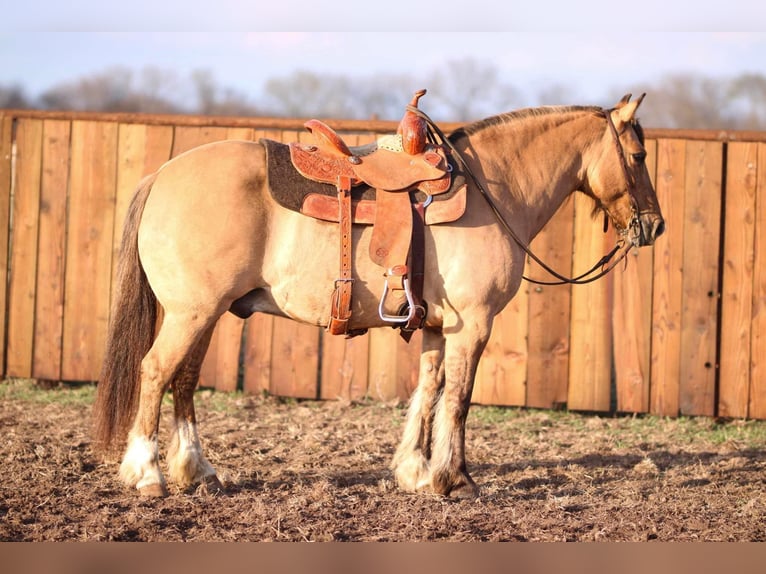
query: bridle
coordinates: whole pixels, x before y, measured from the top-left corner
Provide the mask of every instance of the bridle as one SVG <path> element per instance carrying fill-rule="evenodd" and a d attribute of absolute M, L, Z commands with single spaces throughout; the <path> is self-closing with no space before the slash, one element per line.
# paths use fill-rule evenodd
<path fill-rule="evenodd" d="M 591 283 L 601 278 L 607 274 L 622 261 L 633 246 L 633 242 L 624 240 L 630 229 L 640 225 L 637 212 L 634 205 L 633 214 L 629 229 L 621 230 L 621 236 L 614 248 L 606 254 L 587 271 L 577 276 L 569 278 L 557 272 L 542 261 L 516 233 L 505 219 L 492 198 L 470 168 L 460 153 L 434 122 L 421 110 L 412 106 L 407 106 L 408 111 L 415 113 L 426 121 L 428 128 L 428 136 L 432 143 L 447 146 L 460 165 L 463 172 L 469 176 L 503 227 L 524 252 L 556 280 L 552 281 L 537 280 L 523 275 L 523 279 L 531 283 L 539 285 L 556 285 L 569 284 L 578 285 Z M 635 180 L 631 175 L 617 129 L 611 117 L 612 109 L 601 109 L 600 113 L 605 117 L 614 141 L 616 150 L 627 186 L 627 192 L 634 197 Z M 620 255 L 613 261 L 611 260 L 618 254 Z"/>

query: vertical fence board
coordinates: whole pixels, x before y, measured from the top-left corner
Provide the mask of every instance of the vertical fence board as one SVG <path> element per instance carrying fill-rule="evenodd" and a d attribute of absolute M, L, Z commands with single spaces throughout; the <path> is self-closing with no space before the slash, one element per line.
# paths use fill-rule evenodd
<path fill-rule="evenodd" d="M 315 327 L 299 323 L 293 320 L 276 317 L 273 325 L 271 379 L 270 388 L 271 394 L 301 398 L 317 398 L 319 330 Z"/>
<path fill-rule="evenodd" d="M 680 344 L 681 336 L 682 270 L 684 214 L 685 162 L 685 140 L 659 140 L 657 151 L 657 169 L 656 192 L 666 223 L 666 233 L 654 248 L 654 276 L 651 357 L 651 385 L 650 398 L 651 412 L 659 415 L 676 416 L 679 411 Z"/>
<path fill-rule="evenodd" d="M 614 291 L 614 303 L 612 313 L 615 380 L 617 399 L 617 411 L 622 412 L 647 412 L 649 407 L 649 389 L 651 324 L 646 311 L 651 309 L 651 300 L 652 288 L 651 273 L 652 265 L 651 250 L 647 249 L 643 252 L 634 250 L 627 256 L 628 260 L 624 269 L 620 267 L 613 271 Z"/>
<path fill-rule="evenodd" d="M 682 415 L 715 415 L 716 345 L 718 318 L 718 299 L 721 199 L 721 183 L 723 155 L 723 145 L 717 142 L 700 142 L 688 141 L 686 145 L 686 158 L 683 255 L 681 344 L 680 385 L 679 407 Z"/>
<path fill-rule="evenodd" d="M 8 307 L 7 292 L 7 285 L 9 265 L 8 254 L 10 228 L 12 151 L 13 145 L 13 125 L 14 121 L 12 117 L 4 116 L 0 111 L 0 327 L 0 376 L 6 374 L 6 323 L 6 315 Z"/>
<path fill-rule="evenodd" d="M 323 399 L 334 399 L 359 400 L 366 396 L 368 388 L 369 335 L 363 335 L 348 339 L 338 336 L 331 335 L 326 331 L 322 331 L 322 360 L 320 390 L 319 397 Z"/>
<path fill-rule="evenodd" d="M 249 394 L 258 394 L 271 391 L 270 385 L 271 377 L 273 331 L 274 320 L 273 316 L 257 313 L 248 318 L 245 325 L 244 342 L 243 391 Z"/>
<path fill-rule="evenodd" d="M 118 140 L 118 124 L 110 122 L 76 121 L 72 123 L 71 141 L 70 202 L 68 218 L 67 259 L 65 278 L 65 295 L 62 370 L 62 379 L 90 381 L 97 380 L 101 364 L 110 307 L 110 297 Z"/>
<path fill-rule="evenodd" d="M 119 144 L 116 199 L 115 212 L 115 229 L 113 241 L 113 279 L 115 272 L 121 243 L 123 226 L 129 205 L 141 180 L 147 175 L 155 171 L 170 158 L 171 150 L 173 143 L 173 128 L 169 126 L 147 126 L 139 124 L 120 124 L 119 129 Z"/>
<path fill-rule="evenodd" d="M 755 195 L 757 180 L 757 143 L 729 143 L 728 148 L 724 229 L 723 278 L 721 320 L 719 414 L 728 417 L 746 417 L 749 401 L 750 359 L 752 324 L 753 270 L 756 206 Z"/>
<path fill-rule="evenodd" d="M 570 285 L 547 286 L 529 285 L 529 323 L 526 404 L 531 407 L 549 408 L 566 403 L 567 397 L 571 289 Z M 560 274 L 569 275 L 572 268 L 574 200 L 569 198 L 560 208 L 551 220 L 529 246 L 544 262 Z M 528 277 L 538 280 L 551 281 L 552 277 L 533 261 L 528 261 Z"/>
<path fill-rule="evenodd" d="M 495 318 L 490 338 L 479 362 L 473 399 L 474 403 L 510 406 L 522 406 L 526 403 L 528 307 L 528 285 L 522 284 L 518 292 L 502 312 Z"/>
<path fill-rule="evenodd" d="M 399 335 L 398 331 L 386 328 L 371 330 L 368 335 L 369 339 L 369 356 L 368 395 L 375 400 L 389 401 L 393 400 L 406 401 L 417 385 L 420 351 L 422 347 L 422 333 L 418 330 L 407 344 Z"/>
<path fill-rule="evenodd" d="M 571 298 L 571 334 L 569 371 L 568 408 L 575 410 L 586 410 L 605 411 L 610 409 L 611 366 L 611 315 L 612 281 L 608 278 L 585 285 L 574 286 Z M 614 241 L 614 231 L 602 234 L 591 216 L 592 200 L 579 192 L 575 197 L 573 269 L 575 276 L 585 270 L 612 248 Z"/>
<path fill-rule="evenodd" d="M 766 144 L 758 143 L 758 175 L 756 204 L 755 233 L 752 326 L 751 347 L 750 392 L 749 417 L 761 419 L 766 418 Z"/>
<path fill-rule="evenodd" d="M 40 200 L 36 309 L 32 376 L 39 379 L 61 380 L 61 365 L 63 328 L 67 198 L 68 192 L 71 122 L 63 120 L 45 120 L 43 128 L 42 174 Z"/>
<path fill-rule="evenodd" d="M 651 348 L 652 292 L 653 286 L 653 247 L 645 247 L 630 251 L 625 268 L 619 267 L 613 271 L 614 289 L 613 326 L 613 343 L 615 366 L 616 406 L 618 412 L 644 413 L 649 411 Z M 646 165 L 653 184 L 656 182 L 657 144 L 655 140 L 649 140 L 644 143 L 647 154 Z"/>
<path fill-rule="evenodd" d="M 36 289 L 37 249 L 39 222 L 40 192 L 42 157 L 43 121 L 35 119 L 20 120 L 17 129 L 17 174 L 14 192 L 10 265 L 9 299 L 7 359 L 7 372 L 9 376 L 30 377 L 32 372 L 34 321 Z"/>

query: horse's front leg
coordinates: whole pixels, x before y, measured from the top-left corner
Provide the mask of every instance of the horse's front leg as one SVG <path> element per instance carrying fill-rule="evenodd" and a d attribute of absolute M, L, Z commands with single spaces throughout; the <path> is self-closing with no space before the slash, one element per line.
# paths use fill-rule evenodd
<path fill-rule="evenodd" d="M 465 457 L 465 428 L 478 362 L 488 340 L 491 328 L 491 320 L 463 324 L 458 331 L 447 335 L 446 340 L 444 365 L 445 371 L 445 385 L 436 409 L 434 421 L 432 453 L 430 462 L 431 478 L 431 485 L 435 493 L 457 497 L 477 497 L 480 491 L 468 473 Z"/>
<path fill-rule="evenodd" d="M 405 427 L 400 444 L 394 456 L 392 464 L 398 486 L 405 491 L 413 491 L 431 488 L 429 461 L 431 454 L 432 431 L 435 407 L 444 384 L 444 369 L 443 365 L 444 347 L 444 337 L 440 330 L 426 328 L 423 332 L 423 348 L 420 359 L 418 384 L 412 396 L 408 411 Z"/>

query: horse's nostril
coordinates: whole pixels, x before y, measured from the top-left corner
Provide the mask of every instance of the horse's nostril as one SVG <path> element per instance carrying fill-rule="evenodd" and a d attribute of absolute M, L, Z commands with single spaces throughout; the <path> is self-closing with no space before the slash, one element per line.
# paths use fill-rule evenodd
<path fill-rule="evenodd" d="M 655 223 L 653 236 L 655 239 L 663 234 L 665 230 L 665 224 L 663 219 L 660 219 Z"/>

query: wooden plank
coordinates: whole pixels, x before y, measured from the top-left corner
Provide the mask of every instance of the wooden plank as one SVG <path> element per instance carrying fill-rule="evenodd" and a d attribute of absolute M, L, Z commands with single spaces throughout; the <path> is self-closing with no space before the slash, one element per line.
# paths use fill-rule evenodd
<path fill-rule="evenodd" d="M 172 151 L 172 156 L 174 157 L 197 146 L 212 142 L 227 139 L 228 129 L 224 127 L 198 126 L 200 127 L 175 127 Z"/>
<path fill-rule="evenodd" d="M 76 121 L 71 125 L 71 142 L 70 196 L 66 258 L 64 321 L 63 339 L 62 378 L 68 380 L 91 381 L 97 380 L 101 365 L 110 308 L 110 298 L 118 142 L 118 125 L 114 123 Z"/>
<path fill-rule="evenodd" d="M 527 341 L 529 292 L 527 284 L 522 284 L 518 292 L 502 312 L 495 317 L 490 338 L 479 362 L 472 401 L 478 404 L 512 406 L 524 406 L 526 399 L 527 360 L 528 356 Z"/>
<path fill-rule="evenodd" d="M 291 130 L 300 130 L 306 118 L 245 117 L 167 114 L 155 114 L 116 112 L 109 113 L 99 112 L 83 112 L 75 111 L 14 109 L 2 111 L 4 115 L 19 118 L 54 119 L 93 121 L 105 121 L 123 123 L 134 123 L 150 125 L 205 126 L 246 127 L 258 129 Z M 766 132 L 753 130 L 713 130 L 662 128 L 645 128 L 645 134 L 647 139 L 679 139 L 721 141 L 752 141 L 761 142 L 766 141 Z M 338 131 L 392 133 L 396 131 L 399 121 L 367 119 L 352 120 L 332 119 L 332 127 Z M 447 134 L 465 125 L 465 122 L 439 122 L 441 129 Z"/>
<path fill-rule="evenodd" d="M 419 331 L 414 334 L 409 344 L 400 337 L 398 331 L 386 328 L 380 328 L 369 331 L 369 357 L 368 396 L 375 400 L 405 402 L 417 386 L 420 354 L 422 347 L 422 333 Z"/>
<path fill-rule="evenodd" d="M 16 164 L 16 180 L 14 188 L 9 293 L 8 332 L 6 368 L 9 376 L 30 377 L 32 372 L 37 256 L 42 155 L 43 122 L 39 120 L 24 120 L 18 122 L 16 140 L 17 149 Z"/>
<path fill-rule="evenodd" d="M 302 324 L 292 320 L 276 317 L 273 324 L 272 349 L 272 356 L 270 392 L 275 395 L 288 397 L 313 399 L 318 397 L 318 366 L 320 330 L 314 326 Z"/>
<path fill-rule="evenodd" d="M 125 215 L 139 183 L 144 176 L 154 172 L 170 158 L 173 141 L 173 126 L 148 126 L 136 124 L 120 124 L 119 129 L 119 149 L 115 217 L 115 231 L 113 243 L 114 259 L 115 267 L 120 246 Z"/>
<path fill-rule="evenodd" d="M 244 338 L 243 392 L 250 394 L 260 394 L 271 391 L 271 379 L 272 349 L 274 316 L 257 313 L 246 320 Z"/>
<path fill-rule="evenodd" d="M 69 163 L 71 122 L 59 120 L 45 120 L 43 128 L 42 174 L 40 204 L 37 279 L 38 291 L 36 300 L 34 346 L 32 377 L 39 379 L 61 380 L 61 360 L 63 335 L 67 192 L 69 183 Z"/>
<path fill-rule="evenodd" d="M 613 343 L 617 412 L 645 413 L 649 411 L 651 348 L 652 292 L 653 284 L 653 248 L 646 247 L 630 252 L 625 270 L 621 266 L 613 271 L 614 289 L 613 325 L 614 339 Z M 656 140 L 648 140 L 645 144 L 647 154 L 646 163 L 653 185 L 656 180 L 657 148 Z"/>
<path fill-rule="evenodd" d="M 612 301 L 612 280 L 608 277 L 590 284 L 574 286 L 572 290 L 571 335 L 569 370 L 568 408 L 572 410 L 605 411 L 610 410 L 610 402 L 612 359 L 611 305 Z M 611 249 L 615 241 L 613 231 L 603 234 L 591 216 L 593 201 L 582 193 L 575 196 L 574 239 L 573 267 L 575 276 L 585 270 Z"/>
<path fill-rule="evenodd" d="M 368 386 L 369 335 L 363 335 L 348 339 L 338 336 L 331 335 L 326 331 L 322 331 L 322 359 L 320 389 L 320 399 L 332 399 L 358 400 L 367 396 Z"/>
<path fill-rule="evenodd" d="M 0 113 L 0 325 L 6 326 L 7 302 L 8 258 L 9 237 L 10 231 L 12 162 L 13 134 L 13 118 Z M 6 376 L 6 328 L 0 328 L 0 375 Z"/>
<path fill-rule="evenodd" d="M 216 328 L 217 332 L 217 346 L 215 358 L 215 389 L 222 391 L 234 391 L 238 390 L 240 355 L 244 325 L 244 320 L 230 313 L 225 313 L 219 320 Z"/>
<path fill-rule="evenodd" d="M 758 177 L 756 193 L 756 205 L 753 291 L 752 329 L 751 340 L 750 393 L 749 418 L 766 419 L 766 144 L 760 143 L 758 147 Z"/>
<path fill-rule="evenodd" d="M 656 192 L 666 223 L 666 232 L 654 249 L 654 274 L 651 361 L 650 413 L 675 417 L 679 411 L 679 394 L 681 326 L 683 243 L 684 230 L 685 152 L 686 142 L 682 140 L 658 140 Z"/>
<path fill-rule="evenodd" d="M 720 228 L 722 189 L 723 145 L 717 142 L 698 142 L 688 141 L 686 145 L 686 172 L 684 217 L 681 336 L 680 344 L 680 389 L 679 402 L 681 414 L 714 416 L 715 412 L 716 370 L 718 311 Z"/>
<path fill-rule="evenodd" d="M 723 278 L 721 310 L 720 373 L 719 392 L 719 415 L 726 417 L 744 417 L 748 416 L 753 299 L 755 220 L 757 172 L 757 143 L 729 143 L 728 147 L 724 227 Z"/>
<path fill-rule="evenodd" d="M 569 331 L 570 325 L 571 285 L 549 286 L 529 285 L 529 323 L 526 406 L 538 408 L 554 408 L 567 402 L 570 337 Z M 545 263 L 561 274 L 568 275 L 572 270 L 574 202 L 571 197 L 560 208 L 548 224 L 532 242 L 530 247 Z M 529 277 L 539 280 L 551 281 L 552 277 L 533 261 L 527 263 Z"/>

